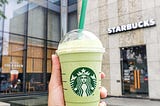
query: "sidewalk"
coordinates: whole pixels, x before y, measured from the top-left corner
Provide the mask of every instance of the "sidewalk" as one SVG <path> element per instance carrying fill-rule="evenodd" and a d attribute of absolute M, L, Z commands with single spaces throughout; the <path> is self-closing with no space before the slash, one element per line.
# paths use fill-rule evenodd
<path fill-rule="evenodd" d="M 8 103 L 0 102 L 0 106 L 10 106 L 10 104 Z"/>
<path fill-rule="evenodd" d="M 48 96 L 46 95 L 31 95 L 29 96 L 24 96 L 16 97 L 4 98 L 0 98 L 0 106 L 47 106 Z M 104 101 L 106 101 L 107 105 L 108 106 L 160 106 L 160 101 L 158 100 L 142 99 L 127 98 L 121 97 L 108 97 L 105 99 L 101 99 Z"/>
<path fill-rule="evenodd" d="M 43 94 L 44 95 L 32 95 L 26 96 L 12 97 L 0 98 L 0 106 L 47 106 L 48 96 Z"/>
<path fill-rule="evenodd" d="M 103 99 L 107 102 L 107 106 L 160 106 L 160 101 L 156 100 L 144 99 L 140 99 L 126 98 L 111 97 L 107 97 L 109 98 Z"/>

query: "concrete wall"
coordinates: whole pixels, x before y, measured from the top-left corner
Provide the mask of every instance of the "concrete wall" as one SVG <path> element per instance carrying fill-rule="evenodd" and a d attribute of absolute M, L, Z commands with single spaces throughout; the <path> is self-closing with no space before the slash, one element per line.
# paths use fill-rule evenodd
<path fill-rule="evenodd" d="M 103 3 L 101 0 L 88 0 L 88 4 L 87 7 L 85 23 L 84 27 L 85 29 L 94 33 L 99 37 L 102 42 L 104 47 L 105 47 L 105 51 L 106 51 L 103 56 L 102 70 L 106 75 L 107 76 L 103 79 L 102 80 L 102 86 L 106 87 L 108 91 L 109 95 L 110 93 L 110 73 L 109 66 L 110 68 L 109 63 L 109 57 L 108 40 L 108 36 L 106 36 L 106 29 L 105 29 L 107 25 L 105 19 L 103 21 L 103 17 L 104 18 L 106 18 L 104 14 L 106 10 L 107 9 L 103 9 L 104 4 Z M 80 0 L 78 0 L 78 14 L 80 17 L 80 13 L 82 1 Z"/>
<path fill-rule="evenodd" d="M 149 98 L 151 98 L 160 99 L 160 83 L 159 85 L 160 79 L 159 75 L 160 73 L 160 56 L 158 55 L 160 51 L 160 35 L 159 37 L 160 29 L 160 17 L 159 19 L 160 13 L 160 1 L 158 0 L 95 0 L 93 1 L 89 0 L 88 2 L 87 13 L 86 18 L 85 29 L 89 30 L 95 33 L 99 37 L 102 42 L 104 47 L 105 47 L 106 51 L 104 55 L 102 69 L 106 74 L 106 78 L 102 81 L 102 85 L 106 87 L 108 90 L 110 95 L 112 95 L 117 96 L 122 95 L 121 82 L 119 83 L 118 84 L 117 80 L 121 80 L 120 57 L 120 51 L 119 47 L 124 47 L 140 45 L 146 45 L 147 55 L 148 70 L 149 84 Z M 112 35 L 108 35 L 107 30 L 108 28 L 117 26 L 121 25 L 125 25 L 131 23 L 142 21 L 148 19 L 155 19 L 156 23 L 156 26 L 154 27 L 147 28 L 130 31 L 119 33 Z M 77 13 L 80 13 L 81 4 L 81 0 L 78 0 L 79 8 L 79 12 Z"/>
<path fill-rule="evenodd" d="M 153 1 L 147 0 L 149 1 L 143 0 L 117 0 L 117 1 L 110 3 L 107 4 L 108 10 L 108 27 L 111 27 L 125 24 L 130 23 L 137 22 L 142 20 L 151 19 L 155 19 L 157 24 L 157 26 L 155 27 L 143 29 L 133 30 L 135 31 L 130 31 L 114 35 L 115 36 L 109 36 L 109 40 L 110 62 L 110 70 L 112 73 L 110 74 L 111 80 L 111 94 L 114 95 L 120 95 L 121 93 L 121 84 L 115 83 L 117 79 L 121 77 L 120 74 L 120 64 L 119 47 L 132 46 L 137 45 L 141 45 L 145 44 L 146 45 L 147 53 L 149 82 L 149 97 L 152 98 L 159 98 L 160 96 L 160 87 L 158 83 L 160 82 L 160 77 L 158 77 L 158 75 L 160 67 L 160 56 L 158 56 L 158 52 L 160 51 L 160 41 L 159 43 L 160 37 L 158 36 L 159 28 L 159 24 L 158 24 L 160 21 L 158 17 L 159 15 L 159 9 L 158 0 L 157 1 Z M 119 87 L 118 92 L 115 88 Z"/>

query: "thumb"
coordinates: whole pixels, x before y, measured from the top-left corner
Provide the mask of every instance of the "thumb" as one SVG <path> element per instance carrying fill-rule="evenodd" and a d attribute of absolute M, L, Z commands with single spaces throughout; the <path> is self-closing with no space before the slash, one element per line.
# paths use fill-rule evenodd
<path fill-rule="evenodd" d="M 59 59 L 57 55 L 52 55 L 52 71 L 50 83 L 49 85 L 53 87 L 61 86 L 62 82 L 61 84 L 61 77 L 60 64 Z"/>

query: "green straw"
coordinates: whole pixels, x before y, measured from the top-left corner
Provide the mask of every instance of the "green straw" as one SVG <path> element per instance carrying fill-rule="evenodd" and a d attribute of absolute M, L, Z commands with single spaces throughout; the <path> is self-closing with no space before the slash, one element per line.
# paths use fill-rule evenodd
<path fill-rule="evenodd" d="M 82 5 L 80 17 L 79 28 L 80 29 L 84 29 L 84 24 L 85 20 L 86 10 L 88 0 L 82 0 Z"/>

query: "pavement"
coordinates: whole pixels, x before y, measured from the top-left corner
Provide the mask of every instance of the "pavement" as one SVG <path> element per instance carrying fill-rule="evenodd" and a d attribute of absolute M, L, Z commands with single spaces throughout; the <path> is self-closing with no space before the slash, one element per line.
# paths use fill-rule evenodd
<path fill-rule="evenodd" d="M 108 97 L 105 99 L 102 100 L 105 101 L 107 104 L 107 106 L 160 106 L 160 100 L 156 100 L 146 99 L 129 98 L 117 97 Z"/>
<path fill-rule="evenodd" d="M 12 106 L 8 103 L 0 102 L 0 106 Z"/>
<path fill-rule="evenodd" d="M 46 94 L 40 94 L 38 95 L 30 95 L 22 96 L 8 97 L 0 98 L 0 106 L 48 106 L 47 102 L 48 100 L 48 95 Z"/>
<path fill-rule="evenodd" d="M 0 98 L 0 106 L 47 106 L 47 97 L 48 99 L 47 95 L 30 95 L 30 96 L 14 97 L 10 98 L 12 97 L 6 98 Z M 104 99 L 101 100 L 104 101 L 107 103 L 107 106 L 160 106 L 160 100 L 156 100 L 144 99 L 131 98 L 117 97 L 108 97 Z"/>

